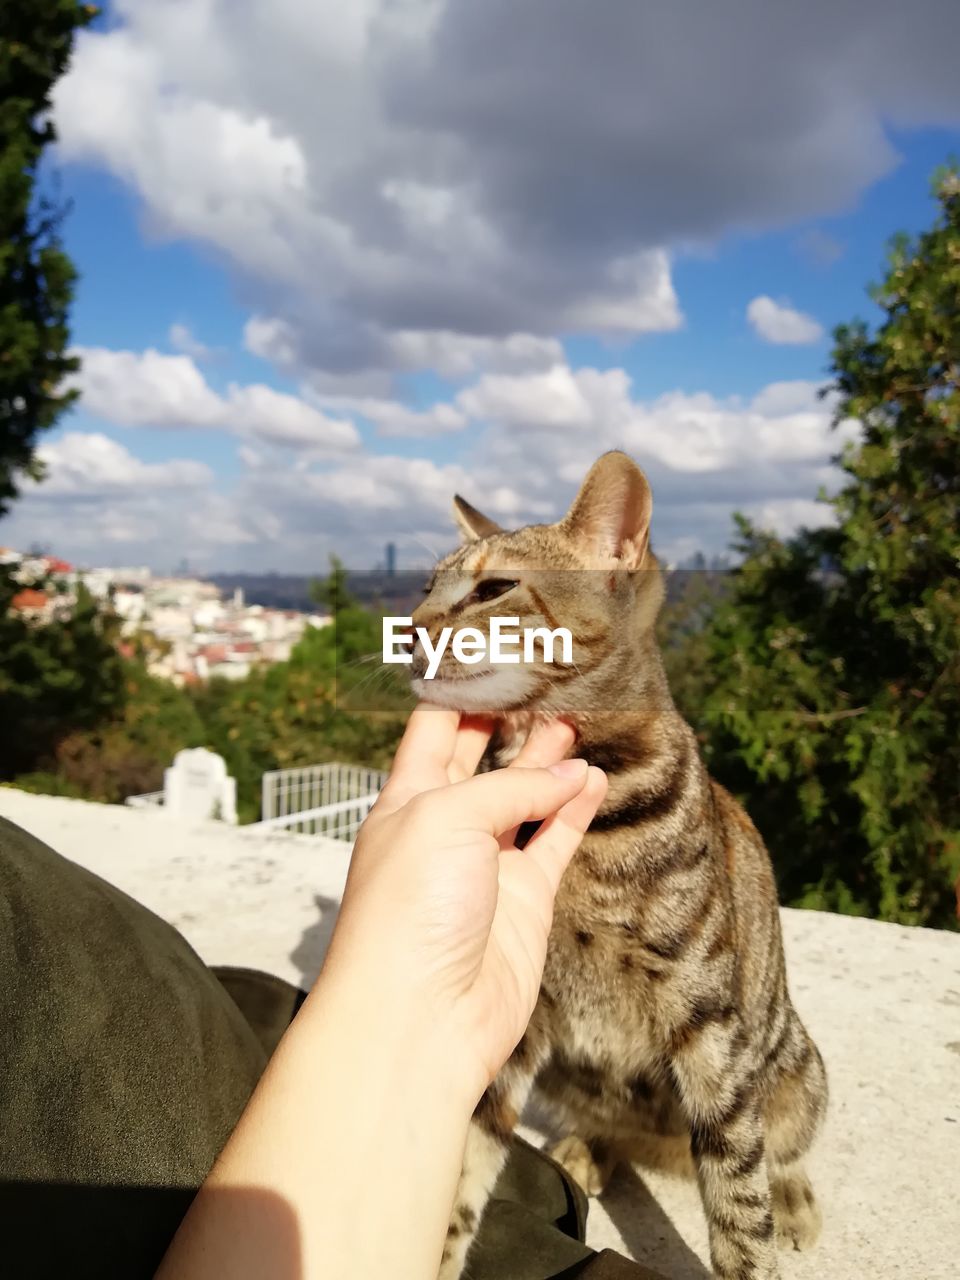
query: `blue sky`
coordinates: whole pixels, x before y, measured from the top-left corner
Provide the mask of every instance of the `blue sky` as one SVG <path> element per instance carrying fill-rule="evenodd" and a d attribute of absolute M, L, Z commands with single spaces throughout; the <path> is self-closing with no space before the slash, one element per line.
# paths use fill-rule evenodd
<path fill-rule="evenodd" d="M 703 102 L 669 80 L 639 90 L 607 64 L 537 82 L 541 63 L 576 58 L 576 32 L 553 20 L 548 53 L 525 53 L 508 6 L 491 3 L 483 18 L 453 0 L 410 5 L 426 15 L 397 35 L 378 0 L 364 0 L 365 27 L 333 8 L 285 0 L 267 38 L 254 5 L 238 0 L 229 24 L 222 6 L 183 0 L 176 6 L 123 4 L 81 40 L 56 102 L 58 182 L 72 206 L 63 237 L 79 272 L 72 335 L 84 358 L 80 404 L 43 443 L 49 476 L 0 526 L 0 543 L 40 543 L 80 563 L 148 563 L 160 570 L 186 558 L 198 568 L 320 569 L 331 551 L 364 568 L 391 538 L 408 564 L 453 542 L 447 506 L 455 488 L 508 524 L 560 516 L 591 459 L 605 447 L 627 447 L 650 474 L 655 496 L 654 540 L 669 558 L 723 549 L 735 506 L 782 531 L 824 516 L 812 502 L 839 441 L 813 392 L 828 376 L 831 327 L 856 316 L 875 318 L 865 286 L 880 277 L 889 236 L 931 223 L 930 172 L 960 150 L 960 97 L 947 58 L 900 71 L 895 95 L 874 91 L 887 58 L 898 56 L 896 6 L 868 61 L 853 24 L 793 55 L 796 33 L 767 31 L 774 53 L 732 40 L 730 58 L 772 60 L 769 77 L 743 70 L 742 103 L 709 97 L 718 39 L 673 29 L 668 5 L 659 28 L 662 58 L 702 68 Z M 512 48 L 516 80 L 470 85 L 458 59 L 484 39 Z M 595 7 L 596 42 L 625 45 L 618 6 Z M 850 84 L 815 97 L 825 60 L 845 52 Z M 412 41 L 426 62 L 417 81 L 406 70 Z M 766 298 L 766 323 L 747 314 Z M 610 100 L 596 104 L 590 79 Z"/>

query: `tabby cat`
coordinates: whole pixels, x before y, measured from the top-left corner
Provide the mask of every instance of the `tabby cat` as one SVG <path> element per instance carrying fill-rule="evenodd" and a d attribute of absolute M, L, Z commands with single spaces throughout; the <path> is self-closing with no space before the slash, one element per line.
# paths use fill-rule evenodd
<path fill-rule="evenodd" d="M 434 680 L 425 680 L 422 648 L 413 653 L 413 689 L 424 699 L 499 718 L 495 765 L 513 758 L 536 719 L 562 717 L 578 731 L 575 752 L 608 773 L 609 792 L 561 883 L 539 1000 L 526 1034 L 475 1110 L 440 1273 L 441 1280 L 469 1274 L 468 1251 L 521 1110 L 534 1086 L 568 1133 L 553 1153 L 590 1194 L 600 1194 L 618 1160 L 653 1161 L 696 1173 L 708 1224 L 713 1272 L 721 1280 L 768 1280 L 779 1275 L 776 1246 L 807 1249 L 820 1234 L 820 1213 L 802 1163 L 824 1115 L 828 1091 L 822 1059 L 789 1000 L 774 877 L 764 843 L 741 806 L 706 773 L 695 738 L 672 702 L 653 630 L 665 589 L 649 543 L 651 492 L 642 471 L 623 453 L 611 452 L 594 464 L 568 514 L 558 523 L 505 532 L 458 496 L 453 504 L 467 543 L 440 563 L 414 620 L 433 639 L 444 625 L 486 627 L 491 616 L 519 617 L 522 627 L 570 628 L 574 661 L 463 667 L 447 652 Z"/>

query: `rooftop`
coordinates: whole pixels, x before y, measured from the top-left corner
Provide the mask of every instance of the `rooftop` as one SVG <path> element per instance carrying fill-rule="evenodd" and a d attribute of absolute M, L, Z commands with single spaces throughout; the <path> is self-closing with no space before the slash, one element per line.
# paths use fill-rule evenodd
<path fill-rule="evenodd" d="M 823 913 L 783 910 L 783 920 L 793 997 L 827 1062 L 832 1095 L 828 1124 L 809 1164 L 825 1214 L 824 1236 L 814 1252 L 782 1256 L 782 1280 L 953 1280 L 960 1255 L 960 1227 L 956 1183 L 960 1162 L 960 936 Z M 318 973 L 342 890 L 349 857 L 347 844 L 311 837 L 257 834 L 215 823 L 185 825 L 163 813 L 32 795 L 0 786 L 0 815 L 20 824 L 55 848 L 138 898 L 181 930 L 206 961 L 257 966 L 303 985 Z M 602 1201 L 591 1201 L 588 1241 L 633 1255 L 675 1280 L 706 1280 L 706 1233 L 695 1187 L 658 1175 L 620 1170 Z"/>

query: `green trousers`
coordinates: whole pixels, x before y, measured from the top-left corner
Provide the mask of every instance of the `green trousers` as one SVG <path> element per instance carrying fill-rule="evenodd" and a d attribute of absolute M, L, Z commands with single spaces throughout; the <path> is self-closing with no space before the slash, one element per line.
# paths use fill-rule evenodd
<path fill-rule="evenodd" d="M 174 929 L 108 883 L 71 863 L 19 828 L 0 818 L 0 1223 L 0 1274 L 31 1280 L 148 1280 L 251 1093 L 270 1055 L 303 999 L 303 993 L 275 977 L 245 969 L 209 969 Z M 572 1276 L 593 1280 L 658 1280 L 650 1271 L 611 1252 L 595 1254 L 583 1244 L 586 1209 L 583 1193 L 553 1162 L 518 1140 L 490 1204 L 471 1258 L 470 1280 L 543 1280 Z M 270 1280 L 299 1280 L 295 1266 Z"/>

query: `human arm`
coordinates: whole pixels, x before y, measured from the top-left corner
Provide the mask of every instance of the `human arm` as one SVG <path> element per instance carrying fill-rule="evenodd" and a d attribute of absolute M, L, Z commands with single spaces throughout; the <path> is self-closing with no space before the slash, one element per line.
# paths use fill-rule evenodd
<path fill-rule="evenodd" d="M 555 894 L 561 875 L 605 792 L 603 775 L 575 761 L 550 772 L 572 744 L 572 731 L 558 724 L 539 731 L 511 769 L 473 777 L 491 728 L 437 708 L 421 707 L 414 713 L 384 791 L 358 837 L 344 900 L 324 969 L 185 1220 L 158 1273 L 158 1280 L 254 1280 L 372 1280 L 388 1274 L 396 1280 L 432 1280 L 436 1276 L 470 1115 L 481 1094 L 521 1036 L 537 998 Z M 546 819 L 523 853 L 512 842 L 519 822 Z"/>

